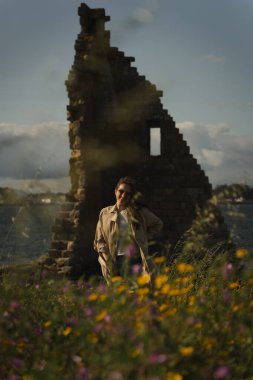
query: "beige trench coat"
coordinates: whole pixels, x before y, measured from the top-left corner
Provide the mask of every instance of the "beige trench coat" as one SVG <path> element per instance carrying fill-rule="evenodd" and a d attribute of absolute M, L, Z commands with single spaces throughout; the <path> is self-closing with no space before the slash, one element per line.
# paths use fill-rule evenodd
<path fill-rule="evenodd" d="M 99 254 L 98 260 L 101 266 L 103 276 L 108 283 L 110 283 L 110 279 L 115 269 L 116 253 L 116 247 L 117 243 L 116 239 L 118 230 L 117 224 L 118 213 L 116 205 L 101 209 L 97 225 L 94 243 L 94 248 Z M 163 225 L 162 221 L 148 209 L 144 207 L 137 211 L 138 219 L 133 217 L 130 209 L 127 209 L 127 213 L 130 226 L 130 231 L 132 236 L 140 250 L 140 253 L 143 265 L 143 270 L 150 273 L 150 262 L 148 265 L 148 241 L 150 240 L 162 229 Z"/>

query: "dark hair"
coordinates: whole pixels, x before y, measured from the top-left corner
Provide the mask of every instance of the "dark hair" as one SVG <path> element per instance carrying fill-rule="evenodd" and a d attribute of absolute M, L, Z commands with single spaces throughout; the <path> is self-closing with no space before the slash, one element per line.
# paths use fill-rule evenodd
<path fill-rule="evenodd" d="M 143 199 L 143 195 L 139 192 L 137 191 L 136 184 L 136 180 L 129 176 L 125 176 L 127 177 L 121 177 L 118 182 L 116 186 L 116 191 L 121 184 L 125 184 L 129 186 L 131 189 L 132 194 L 131 199 L 130 206 L 132 210 L 134 213 L 144 207 L 148 207 L 147 206 Z"/>
<path fill-rule="evenodd" d="M 133 196 L 136 192 L 136 181 L 132 178 L 128 176 L 124 177 L 121 177 L 119 180 L 116 185 L 116 189 L 118 189 L 118 188 L 121 184 L 125 184 L 129 186 L 131 189 L 131 191 Z"/>

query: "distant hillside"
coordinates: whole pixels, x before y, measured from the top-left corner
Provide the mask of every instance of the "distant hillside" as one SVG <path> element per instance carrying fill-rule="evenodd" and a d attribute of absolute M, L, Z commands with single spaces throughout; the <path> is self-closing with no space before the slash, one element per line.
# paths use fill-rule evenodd
<path fill-rule="evenodd" d="M 66 196 L 64 193 L 53 193 L 49 192 L 36 194 L 29 194 L 6 187 L 2 188 L 0 186 L 0 205 L 3 204 L 19 204 L 23 205 L 28 204 L 41 204 L 60 203 L 64 201 Z"/>
<path fill-rule="evenodd" d="M 220 185 L 218 186 L 213 190 L 213 194 L 216 195 L 222 194 L 225 199 L 233 201 L 238 201 L 236 200 L 240 199 L 240 201 L 253 201 L 253 188 L 247 185 L 241 184 L 232 184 L 230 185 Z"/>

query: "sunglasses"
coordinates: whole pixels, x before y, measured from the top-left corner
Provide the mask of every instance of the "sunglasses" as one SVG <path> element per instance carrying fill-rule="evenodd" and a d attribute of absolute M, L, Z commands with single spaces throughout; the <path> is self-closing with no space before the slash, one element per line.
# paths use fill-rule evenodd
<path fill-rule="evenodd" d="M 126 194 L 127 196 L 131 196 L 132 194 L 132 192 L 126 191 L 122 189 L 118 189 L 118 191 L 121 195 Z"/>

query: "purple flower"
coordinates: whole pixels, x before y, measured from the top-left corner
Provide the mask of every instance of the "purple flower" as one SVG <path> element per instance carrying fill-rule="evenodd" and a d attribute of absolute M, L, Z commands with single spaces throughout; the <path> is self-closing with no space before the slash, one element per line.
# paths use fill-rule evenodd
<path fill-rule="evenodd" d="M 14 300 L 13 299 L 10 303 L 10 310 L 13 311 L 14 311 L 19 308 L 20 305 L 18 301 Z"/>
<path fill-rule="evenodd" d="M 88 317 L 88 318 L 93 316 L 94 314 L 94 312 L 92 308 L 86 308 L 84 311 L 85 316 Z"/>
<path fill-rule="evenodd" d="M 20 377 L 18 377 L 14 375 L 12 375 L 8 376 L 9 377 L 5 380 L 20 380 Z"/>
<path fill-rule="evenodd" d="M 77 284 L 77 288 L 82 289 L 84 289 L 86 286 L 85 282 L 83 281 L 85 280 L 78 280 Z"/>
<path fill-rule="evenodd" d="M 76 375 L 75 380 L 86 380 L 88 377 L 88 370 L 84 367 L 80 367 L 77 371 Z"/>
<path fill-rule="evenodd" d="M 30 340 L 26 337 L 21 337 L 19 340 L 19 342 L 24 343 L 28 343 L 29 341 Z"/>
<path fill-rule="evenodd" d="M 107 288 L 106 284 L 102 283 L 99 284 L 97 289 L 99 293 L 106 293 L 107 292 Z"/>
<path fill-rule="evenodd" d="M 94 327 L 94 331 L 95 333 L 99 333 L 103 328 L 103 326 L 100 322 L 98 325 L 97 323 Z"/>
<path fill-rule="evenodd" d="M 213 374 L 213 378 L 217 380 L 226 378 L 230 377 L 230 371 L 229 367 L 228 367 L 224 365 L 222 366 L 217 367 Z"/>
<path fill-rule="evenodd" d="M 130 244 L 127 248 L 126 252 L 126 256 L 130 258 L 134 256 L 136 252 L 136 248 L 134 244 Z"/>
<path fill-rule="evenodd" d="M 224 264 L 226 265 L 224 266 L 222 271 L 224 279 L 230 278 L 229 277 L 232 273 L 234 269 L 234 268 L 232 263 L 226 263 L 228 264 Z"/>
<path fill-rule="evenodd" d="M 40 327 L 36 327 L 33 329 L 33 333 L 37 335 L 40 335 L 42 332 L 42 328 Z"/>
<path fill-rule="evenodd" d="M 77 318 L 73 317 L 71 317 L 67 319 L 66 323 L 67 325 L 72 327 L 76 326 L 78 322 Z"/>
<path fill-rule="evenodd" d="M 112 319 L 111 315 L 107 314 L 104 319 L 105 322 L 109 323 L 113 320 Z"/>
<path fill-rule="evenodd" d="M 157 364 L 164 363 L 167 359 L 167 355 L 163 354 L 159 354 L 153 353 L 155 354 L 150 355 L 148 360 L 150 364 Z"/>
<path fill-rule="evenodd" d="M 137 275 L 140 274 L 141 270 L 141 266 L 138 264 L 136 264 L 132 266 L 132 273 Z"/>
<path fill-rule="evenodd" d="M 23 361 L 19 358 L 13 358 L 12 361 L 12 367 L 17 370 L 21 368 L 23 364 Z"/>
<path fill-rule="evenodd" d="M 223 292 L 223 299 L 225 303 L 230 303 L 231 299 L 231 294 L 229 290 L 227 289 L 226 288 Z"/>

